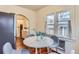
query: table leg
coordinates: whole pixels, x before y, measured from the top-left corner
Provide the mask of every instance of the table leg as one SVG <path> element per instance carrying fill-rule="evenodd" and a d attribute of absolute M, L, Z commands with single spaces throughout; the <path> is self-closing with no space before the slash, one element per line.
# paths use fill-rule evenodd
<path fill-rule="evenodd" d="M 35 48 L 35 54 L 38 54 L 38 50 L 39 49 Z"/>
<path fill-rule="evenodd" d="M 47 53 L 51 52 L 50 51 L 50 48 L 47 47 Z"/>
<path fill-rule="evenodd" d="M 41 48 L 39 48 L 39 54 L 41 54 Z"/>

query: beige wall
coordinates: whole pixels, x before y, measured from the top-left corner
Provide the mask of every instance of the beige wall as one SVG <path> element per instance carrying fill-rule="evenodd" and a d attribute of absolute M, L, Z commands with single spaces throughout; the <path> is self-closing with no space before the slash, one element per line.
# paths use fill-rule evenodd
<path fill-rule="evenodd" d="M 21 14 L 27 17 L 30 21 L 30 27 L 36 28 L 35 24 L 36 18 L 36 12 L 31 10 L 22 8 L 18 6 L 12 5 L 0 5 L 0 12 L 6 12 L 10 13 Z"/>
<path fill-rule="evenodd" d="M 30 21 L 30 27 L 32 28 L 36 28 L 37 32 L 38 31 L 44 32 L 45 22 L 44 23 L 46 15 L 51 13 L 55 13 L 60 11 L 67 10 L 71 12 L 71 18 L 72 24 L 71 22 L 72 28 L 72 38 L 74 39 L 73 44 L 73 46 L 76 51 L 76 53 L 79 53 L 79 26 L 78 28 L 79 24 L 79 19 L 78 21 L 79 17 L 78 14 L 79 16 L 79 6 L 48 6 L 37 11 L 33 11 L 28 9 L 20 8 L 22 7 L 15 6 L 11 5 L 13 6 L 0 6 L 0 12 L 6 12 L 10 13 L 21 14 L 27 17 Z"/>
<path fill-rule="evenodd" d="M 72 16 L 71 16 L 72 18 L 72 22 L 74 18 L 73 16 L 74 16 L 73 12 L 74 14 L 74 6 L 50 6 L 46 7 L 37 11 L 37 16 L 38 14 L 37 18 L 37 22 L 36 20 L 37 26 L 38 29 L 40 27 L 39 31 L 44 31 L 44 27 L 45 21 L 44 23 L 46 15 L 50 14 L 51 13 L 55 13 L 60 11 L 64 11 L 62 10 L 66 11 L 66 10 L 70 11 Z M 75 23 L 73 23 L 73 24 L 74 24 Z M 38 24 L 39 24 L 39 25 L 38 26 Z"/>
<path fill-rule="evenodd" d="M 76 53 L 79 53 L 79 6 L 75 6 L 75 16 L 74 14 L 75 17 L 74 22 L 75 20 L 74 24 L 75 23 L 73 27 L 75 28 L 75 31 L 73 32 L 75 32 L 74 36 L 75 34 L 75 41 L 73 42 L 73 46 L 76 51 Z"/>
<path fill-rule="evenodd" d="M 71 19 L 72 33 L 72 39 L 74 39 L 72 42 L 72 46 L 76 51 L 76 53 L 79 53 L 79 26 L 78 28 L 79 24 L 79 19 L 78 21 L 79 17 L 78 14 L 79 16 L 79 6 L 75 7 L 76 6 L 48 6 L 44 8 L 37 11 L 37 18 L 36 22 L 38 31 L 44 32 L 45 28 L 44 30 L 45 26 L 45 21 L 44 23 L 46 15 L 51 14 L 49 13 L 54 13 L 62 11 L 70 11 L 71 13 Z"/>

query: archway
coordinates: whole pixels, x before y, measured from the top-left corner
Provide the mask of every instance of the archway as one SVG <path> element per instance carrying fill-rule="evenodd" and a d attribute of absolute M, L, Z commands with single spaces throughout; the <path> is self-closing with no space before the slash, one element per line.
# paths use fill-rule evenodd
<path fill-rule="evenodd" d="M 23 39 L 26 38 L 27 35 L 29 34 L 30 22 L 28 18 L 21 14 L 16 14 L 16 49 L 18 50 L 19 49 L 26 48 L 26 47 L 23 43 Z"/>
<path fill-rule="evenodd" d="M 23 15 L 21 14 L 17 14 L 16 17 L 16 29 L 17 37 L 20 37 L 25 38 L 29 33 L 29 28 L 30 24 L 29 23 L 29 19 Z M 22 31 L 22 32 L 21 33 L 21 31 Z"/>

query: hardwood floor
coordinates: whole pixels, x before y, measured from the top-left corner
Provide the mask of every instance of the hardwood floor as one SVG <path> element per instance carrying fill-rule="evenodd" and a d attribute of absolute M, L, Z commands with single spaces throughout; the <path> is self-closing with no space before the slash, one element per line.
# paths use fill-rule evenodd
<path fill-rule="evenodd" d="M 23 43 L 23 39 L 19 38 L 21 37 L 16 37 L 16 49 L 18 50 L 24 48 L 22 49 L 26 49 L 30 50 L 31 54 L 34 54 L 35 52 L 35 48 L 31 48 L 27 46 L 26 47 Z"/>
<path fill-rule="evenodd" d="M 23 43 L 23 39 L 19 38 L 21 37 L 16 37 L 16 48 L 17 50 L 23 48 L 27 49 L 27 48 Z"/>
<path fill-rule="evenodd" d="M 22 39 L 19 37 L 17 37 L 16 40 L 16 49 L 18 50 L 23 48 L 26 49 L 30 50 L 31 54 L 35 54 L 35 48 L 32 48 L 24 45 L 23 43 L 23 39 Z M 38 48 L 38 54 L 47 54 L 47 48 Z"/>

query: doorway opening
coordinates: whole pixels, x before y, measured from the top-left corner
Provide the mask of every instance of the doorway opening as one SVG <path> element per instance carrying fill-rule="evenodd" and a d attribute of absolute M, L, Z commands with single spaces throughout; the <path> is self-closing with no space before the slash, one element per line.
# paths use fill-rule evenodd
<path fill-rule="evenodd" d="M 25 38 L 29 33 L 29 22 L 28 18 L 23 15 L 19 14 L 17 14 L 16 17 L 16 36 L 18 37 Z"/>
<path fill-rule="evenodd" d="M 26 37 L 29 33 L 30 23 L 28 18 L 21 14 L 16 14 L 16 49 L 20 49 L 25 48 L 25 45 L 23 43 L 23 39 L 27 38 Z"/>

